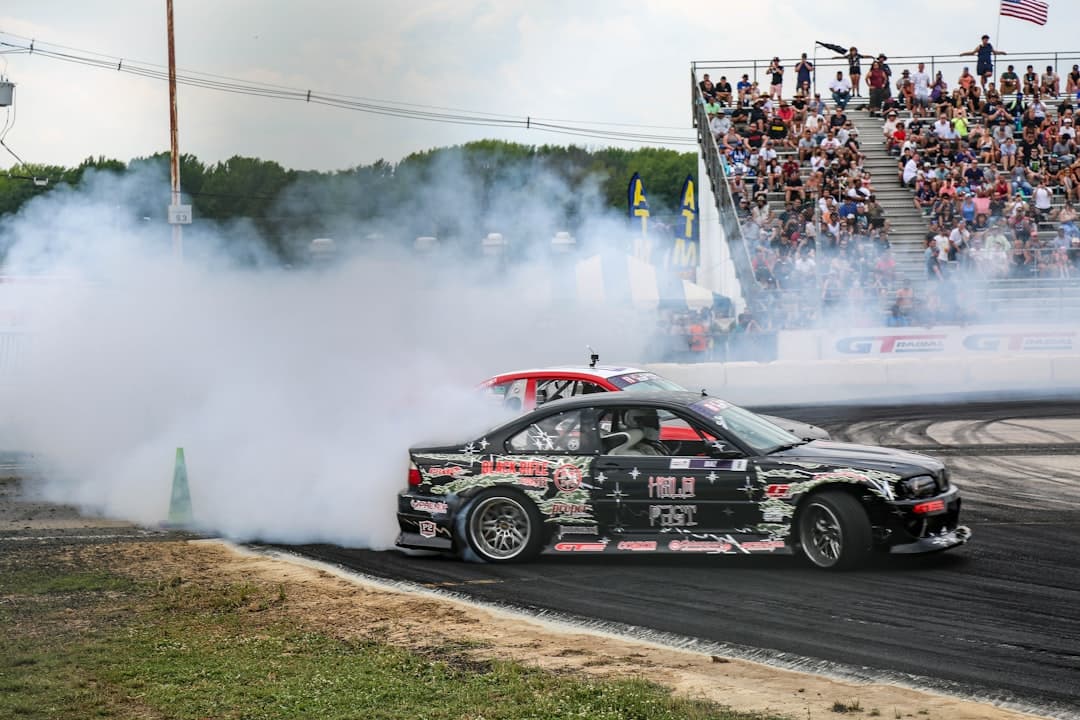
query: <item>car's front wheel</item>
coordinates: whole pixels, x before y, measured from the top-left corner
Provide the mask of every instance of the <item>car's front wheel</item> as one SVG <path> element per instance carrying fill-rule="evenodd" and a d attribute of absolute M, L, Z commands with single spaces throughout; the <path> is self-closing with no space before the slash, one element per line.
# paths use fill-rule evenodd
<path fill-rule="evenodd" d="M 532 559 L 538 554 L 542 540 L 542 519 L 534 504 L 516 493 L 496 489 L 487 491 L 477 496 L 469 506 L 464 529 L 468 544 L 479 557 L 490 562 L 518 562 Z"/>
<path fill-rule="evenodd" d="M 849 494 L 839 491 L 824 491 L 809 498 L 806 505 L 800 509 L 798 523 L 799 540 L 803 554 L 815 566 L 826 569 L 847 569 L 860 565 L 866 560 L 872 549 L 872 532 L 869 518 L 861 503 Z"/>

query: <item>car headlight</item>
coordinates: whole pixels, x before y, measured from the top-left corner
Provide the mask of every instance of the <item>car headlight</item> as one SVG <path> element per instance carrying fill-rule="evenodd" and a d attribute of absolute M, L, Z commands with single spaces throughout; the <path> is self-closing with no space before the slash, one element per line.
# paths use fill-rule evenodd
<path fill-rule="evenodd" d="M 932 496 L 937 494 L 937 483 L 934 477 L 927 475 L 921 475 L 902 480 L 897 483 L 897 487 L 898 495 L 903 498 L 919 498 Z"/>

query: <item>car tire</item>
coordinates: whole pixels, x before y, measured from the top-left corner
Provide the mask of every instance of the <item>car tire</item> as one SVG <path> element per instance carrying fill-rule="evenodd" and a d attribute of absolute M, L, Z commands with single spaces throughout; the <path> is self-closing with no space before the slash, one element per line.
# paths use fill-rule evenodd
<path fill-rule="evenodd" d="M 872 531 L 869 518 L 860 501 L 843 491 L 825 491 L 812 495 L 800 509 L 797 524 L 798 537 L 803 556 L 814 566 L 824 569 L 837 570 L 854 568 L 865 562 L 872 549 Z"/>
<path fill-rule="evenodd" d="M 493 488 L 478 495 L 468 504 L 463 530 L 467 544 L 480 559 L 494 563 L 523 562 L 535 558 L 539 553 L 542 541 L 543 521 L 534 503 L 519 493 Z"/>

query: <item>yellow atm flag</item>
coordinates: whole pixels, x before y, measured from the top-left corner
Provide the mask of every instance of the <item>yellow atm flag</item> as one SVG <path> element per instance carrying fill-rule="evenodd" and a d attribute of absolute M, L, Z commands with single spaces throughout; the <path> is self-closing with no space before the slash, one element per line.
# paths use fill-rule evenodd
<path fill-rule="evenodd" d="M 698 224 L 698 210 L 695 183 L 692 175 L 688 175 L 685 179 L 681 194 L 680 211 L 683 221 L 679 230 L 676 234 L 670 260 L 670 265 L 675 268 L 694 268 L 698 263 L 698 247 L 699 243 Z"/>
<path fill-rule="evenodd" d="M 628 189 L 628 196 L 629 216 L 632 218 L 640 218 L 641 222 L 642 236 L 647 235 L 648 227 L 648 218 L 650 214 L 644 186 L 639 174 L 635 172 L 631 179 Z"/>

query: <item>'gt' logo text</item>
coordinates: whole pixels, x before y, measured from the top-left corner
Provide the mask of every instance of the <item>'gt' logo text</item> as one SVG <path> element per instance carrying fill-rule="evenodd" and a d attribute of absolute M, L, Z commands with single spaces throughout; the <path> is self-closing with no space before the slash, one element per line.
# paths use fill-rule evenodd
<path fill-rule="evenodd" d="M 863 336 L 859 337 L 850 337 L 839 339 L 836 344 L 837 351 L 845 354 L 899 353 L 922 352 L 942 352 L 945 348 L 945 335 L 937 334 L 932 335 Z"/>
<path fill-rule="evenodd" d="M 966 336 L 963 341 L 965 349 L 973 351 L 997 351 L 1001 350 L 1018 351 L 1041 350 L 1073 350 L 1075 333 L 1069 332 L 1056 333 L 982 334 L 975 334 Z"/>

